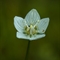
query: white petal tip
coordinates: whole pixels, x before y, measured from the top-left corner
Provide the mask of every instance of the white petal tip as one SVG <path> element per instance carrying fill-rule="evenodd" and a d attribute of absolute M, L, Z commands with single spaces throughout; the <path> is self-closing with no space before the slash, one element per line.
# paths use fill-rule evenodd
<path fill-rule="evenodd" d="M 17 17 L 19 16 L 15 16 L 14 19 Z"/>
<path fill-rule="evenodd" d="M 47 19 L 49 20 L 49 17 L 46 17 L 48 18 L 44 18 Z"/>
<path fill-rule="evenodd" d="M 32 10 L 35 11 L 37 10 L 33 8 Z"/>
<path fill-rule="evenodd" d="M 17 16 L 16 17 L 15 15 L 14 20 L 16 20 L 20 19 L 20 20 L 24 18 Z"/>

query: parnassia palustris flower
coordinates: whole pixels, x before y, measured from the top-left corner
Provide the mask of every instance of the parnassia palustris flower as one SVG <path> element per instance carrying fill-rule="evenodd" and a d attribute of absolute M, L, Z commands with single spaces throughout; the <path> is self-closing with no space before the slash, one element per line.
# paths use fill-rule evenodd
<path fill-rule="evenodd" d="M 39 14 L 36 9 L 31 9 L 33 10 L 29 11 L 24 20 L 22 17 L 15 16 L 14 19 L 14 25 L 17 30 L 16 36 L 18 37 L 16 38 L 20 38 L 30 40 L 36 40 L 36 39 L 45 37 L 45 32 L 48 26 L 49 22 L 49 18 L 45 18 L 41 19 Z"/>

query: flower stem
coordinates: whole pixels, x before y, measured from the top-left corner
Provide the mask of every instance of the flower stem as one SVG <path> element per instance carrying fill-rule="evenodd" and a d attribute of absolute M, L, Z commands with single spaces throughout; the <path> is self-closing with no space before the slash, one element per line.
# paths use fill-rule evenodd
<path fill-rule="evenodd" d="M 28 44 L 26 54 L 25 60 L 28 60 L 28 54 L 30 45 L 30 41 L 28 41 Z"/>

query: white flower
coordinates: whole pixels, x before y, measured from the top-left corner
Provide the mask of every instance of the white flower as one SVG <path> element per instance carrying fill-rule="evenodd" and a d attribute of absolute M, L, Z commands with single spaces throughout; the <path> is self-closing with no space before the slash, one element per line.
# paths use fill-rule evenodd
<path fill-rule="evenodd" d="M 19 38 L 31 40 L 35 40 L 39 38 L 45 37 L 45 34 L 44 34 L 48 26 L 49 22 L 49 18 L 45 18 L 41 19 L 37 11 L 35 10 L 37 9 L 32 9 L 26 16 L 24 20 L 22 17 L 15 16 L 14 19 L 14 25 L 17 30 L 17 35 L 16 33 L 17 38 Z"/>

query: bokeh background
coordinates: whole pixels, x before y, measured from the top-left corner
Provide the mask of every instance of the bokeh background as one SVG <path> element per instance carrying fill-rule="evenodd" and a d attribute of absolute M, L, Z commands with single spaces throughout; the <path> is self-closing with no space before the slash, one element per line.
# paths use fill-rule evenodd
<path fill-rule="evenodd" d="M 25 60 L 26 50 L 27 50 L 28 40 L 25 40 L 16 38 L 16 30 L 13 23 L 14 23 L 14 16 L 20 16 L 24 18 L 29 11 L 34 8 L 38 11 L 42 19 L 43 18 L 48 17 L 50 18 L 50 22 L 48 28 L 46 32 L 46 37 L 44 38 L 33 41 L 30 42 L 30 44 L 29 55 L 28 60 L 59 60 L 60 56 L 59 58 L 60 54 L 60 35 L 59 28 L 60 30 L 59 25 L 60 25 L 59 14 L 59 3 L 60 1 L 58 0 L 0 0 L 0 60 Z"/>

